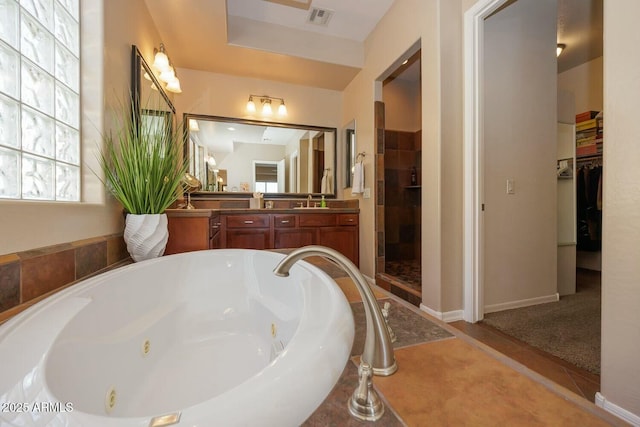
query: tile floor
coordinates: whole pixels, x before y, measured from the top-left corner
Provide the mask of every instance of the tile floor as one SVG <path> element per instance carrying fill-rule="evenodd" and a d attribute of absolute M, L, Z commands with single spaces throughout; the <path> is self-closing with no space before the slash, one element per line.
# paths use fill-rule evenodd
<path fill-rule="evenodd" d="M 545 425 L 588 426 L 627 425 L 620 420 L 584 399 L 590 391 L 577 392 L 559 385 L 528 368 L 516 357 L 510 358 L 464 332 L 460 326 L 453 327 L 429 316 L 410 304 L 376 286 L 375 293 L 381 305 L 386 301 L 391 301 L 390 324 L 398 336 L 395 353 L 399 368 L 396 373 L 388 377 L 374 377 L 374 385 L 386 407 L 383 417 L 376 422 L 366 423 L 353 419 L 348 413 L 347 402 L 357 384 L 357 355 L 348 362 L 341 378 L 325 401 L 304 424 L 304 426 L 422 426 L 459 425 L 482 426 L 507 425 Z M 352 306 L 357 324 L 353 355 L 359 354 L 363 339 L 362 305 L 358 293 L 350 279 L 328 261 L 320 260 L 311 261 L 329 273 L 343 289 Z M 572 378 L 574 383 L 588 383 L 592 380 L 578 375 Z M 492 337 L 495 342 L 507 347 L 515 344 Z M 487 331 L 479 332 L 471 330 L 471 334 L 490 336 Z M 521 360 L 527 359 L 523 350 Z"/>
<path fill-rule="evenodd" d="M 591 402 L 595 402 L 595 395 L 600 389 L 600 380 L 599 376 L 569 363 L 550 354 L 531 346 L 489 326 L 480 323 L 472 324 L 462 321 L 449 323 L 455 328 L 526 366 L 530 369 L 586 399 Z"/>

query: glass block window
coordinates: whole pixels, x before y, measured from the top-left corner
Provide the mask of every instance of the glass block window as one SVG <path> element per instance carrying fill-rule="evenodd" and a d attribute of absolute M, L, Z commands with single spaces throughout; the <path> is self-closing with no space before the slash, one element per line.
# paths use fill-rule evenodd
<path fill-rule="evenodd" d="M 0 0 L 0 199 L 17 199 L 67 201 L 80 201 L 80 45 L 79 0 Z"/>

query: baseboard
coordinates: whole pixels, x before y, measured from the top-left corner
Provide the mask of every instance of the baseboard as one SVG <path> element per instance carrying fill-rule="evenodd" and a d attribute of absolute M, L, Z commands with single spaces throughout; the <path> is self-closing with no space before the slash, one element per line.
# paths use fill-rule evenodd
<path fill-rule="evenodd" d="M 559 293 L 554 294 L 522 300 L 512 301 L 503 303 L 488 305 L 484 307 L 484 314 L 489 313 L 518 308 L 525 307 L 538 304 L 552 302 L 557 302 L 559 299 Z"/>
<path fill-rule="evenodd" d="M 430 308 L 423 304 L 420 304 L 420 309 L 430 315 L 438 319 L 448 323 L 460 320 L 463 320 L 463 310 L 457 310 L 445 312 L 436 311 Z"/>
<path fill-rule="evenodd" d="M 600 407 L 618 417 L 634 426 L 640 426 L 640 416 L 632 413 L 629 411 L 617 405 L 612 403 L 605 398 L 600 392 L 596 392 L 595 399 L 595 404 Z"/>

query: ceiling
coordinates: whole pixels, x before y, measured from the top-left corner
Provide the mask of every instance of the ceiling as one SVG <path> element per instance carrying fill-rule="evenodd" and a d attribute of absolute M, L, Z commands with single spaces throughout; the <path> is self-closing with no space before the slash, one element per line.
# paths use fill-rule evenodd
<path fill-rule="evenodd" d="M 290 143 L 299 141 L 310 130 L 284 127 L 264 126 L 253 124 L 245 124 L 234 122 L 227 122 L 207 120 L 197 120 L 199 130 L 193 134 L 201 145 L 206 145 L 209 150 L 218 153 L 230 153 L 234 151 L 234 143 L 254 144 L 286 145 Z"/>
<path fill-rule="evenodd" d="M 277 81 L 342 91 L 361 69 L 364 61 L 364 46 L 363 42 L 395 0 L 312 0 L 311 7 L 320 7 L 334 12 L 326 26 L 306 22 L 310 11 L 263 0 L 144 0 L 170 57 L 177 67 Z"/>
<path fill-rule="evenodd" d="M 395 0 L 145 0 L 148 9 L 171 58 L 177 67 L 276 81 L 342 91 L 359 71 L 364 64 L 364 47 L 363 42 L 392 5 Z M 602 55 L 602 0 L 558 0 L 558 42 L 568 45 L 558 60 L 558 70 L 561 72 Z M 307 22 L 311 11 L 317 7 L 332 13 L 328 23 L 324 25 Z M 310 2 L 309 10 L 300 8 Z"/>
<path fill-rule="evenodd" d="M 558 0 L 557 42 L 567 46 L 558 59 L 558 72 L 562 72 L 603 55 L 603 0 Z"/>

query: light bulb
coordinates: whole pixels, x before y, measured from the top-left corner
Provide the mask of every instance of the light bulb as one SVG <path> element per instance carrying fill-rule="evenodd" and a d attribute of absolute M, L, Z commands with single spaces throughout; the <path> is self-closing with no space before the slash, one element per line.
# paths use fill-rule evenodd
<path fill-rule="evenodd" d="M 267 99 L 268 100 L 264 101 L 262 109 L 262 114 L 265 115 L 272 115 L 271 100 Z"/>
<path fill-rule="evenodd" d="M 175 78 L 174 79 L 167 83 L 166 90 L 175 93 L 180 93 L 182 92 L 179 79 Z"/>
<path fill-rule="evenodd" d="M 250 96 L 249 100 L 247 104 L 246 108 L 248 112 L 253 113 L 256 111 L 256 107 L 252 97 Z"/>
<path fill-rule="evenodd" d="M 169 66 L 169 60 L 167 55 L 165 54 L 164 50 L 164 46 L 161 42 L 160 46 L 160 50 L 156 51 L 153 65 L 157 70 L 161 71 L 161 72 L 166 70 Z"/>
<path fill-rule="evenodd" d="M 282 116 L 286 116 L 287 114 L 287 110 L 283 100 L 279 106 L 278 110 L 278 114 Z"/>
<path fill-rule="evenodd" d="M 166 83 L 172 82 L 175 78 L 176 80 L 174 68 L 170 66 L 165 70 L 161 72 L 159 78 Z"/>

